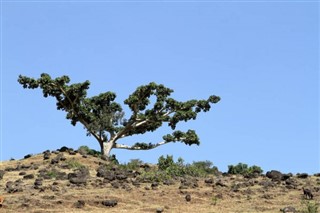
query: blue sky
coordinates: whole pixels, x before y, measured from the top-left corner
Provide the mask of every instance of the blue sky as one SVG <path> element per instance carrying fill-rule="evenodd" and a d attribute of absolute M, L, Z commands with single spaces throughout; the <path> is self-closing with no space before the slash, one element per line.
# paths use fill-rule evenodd
<path fill-rule="evenodd" d="M 139 86 L 154 81 L 174 89 L 173 97 L 181 101 L 195 98 L 202 99 L 212 94 L 219 95 L 222 99 L 210 112 L 199 115 L 197 120 L 182 124 L 177 129 L 196 129 L 201 141 L 200 146 L 186 146 L 180 143 L 169 144 L 150 151 L 113 150 L 121 163 L 137 158 L 154 164 L 161 155 L 174 155 L 175 159 L 182 156 L 187 162 L 210 160 L 222 171 L 226 171 L 228 165 L 242 163 L 261 166 L 265 171 L 274 169 L 286 172 L 320 172 L 319 113 L 319 1 L 206 1 L 198 2 L 174 1 L 99 1 L 95 2 L 73 1 L 2 1 L 1 86 L 1 160 L 18 159 L 29 153 L 37 154 L 47 149 L 53 150 L 65 145 L 74 148 L 85 145 L 98 150 L 98 144 L 93 137 L 87 137 L 82 126 L 73 127 L 62 112 L 56 110 L 54 99 L 44 98 L 39 90 L 24 90 L 17 82 L 18 74 L 37 78 L 43 71 L 54 77 L 69 75 L 73 83 L 91 80 L 89 96 L 112 90 L 117 93 L 117 101 L 121 103 Z M 138 141 L 159 142 L 163 134 L 170 133 L 170 128 L 164 127 L 156 133 L 124 139 L 123 143 L 132 144 Z"/>

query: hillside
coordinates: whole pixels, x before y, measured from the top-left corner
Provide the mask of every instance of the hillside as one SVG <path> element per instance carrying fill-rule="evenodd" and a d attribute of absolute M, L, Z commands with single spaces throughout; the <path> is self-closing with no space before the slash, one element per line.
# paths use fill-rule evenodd
<path fill-rule="evenodd" d="M 156 165 L 143 164 L 134 170 L 117 165 L 110 164 L 106 165 L 105 161 L 93 156 L 68 149 L 62 149 L 58 151 L 47 151 L 41 154 L 25 156 L 25 159 L 0 162 L 0 195 L 4 200 L 0 208 L 0 212 L 116 212 L 169 212 L 173 213 L 216 212 L 280 212 L 280 209 L 290 206 L 297 210 L 301 210 L 320 201 L 320 175 L 309 175 L 305 174 L 295 175 L 276 173 L 268 177 L 264 175 L 245 177 L 238 175 L 223 174 L 219 173 L 205 177 L 182 177 L 163 179 L 149 178 L 145 174 L 156 169 Z M 303 195 L 302 187 L 312 190 L 313 201 L 307 200 Z"/>

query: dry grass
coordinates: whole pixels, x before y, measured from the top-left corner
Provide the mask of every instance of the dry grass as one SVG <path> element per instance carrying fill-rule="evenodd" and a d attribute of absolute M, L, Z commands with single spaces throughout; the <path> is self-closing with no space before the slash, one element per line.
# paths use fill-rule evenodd
<path fill-rule="evenodd" d="M 315 176 L 310 176 L 306 179 L 295 179 L 299 181 L 297 189 L 287 189 L 284 183 L 279 184 L 275 187 L 264 187 L 258 184 L 262 181 L 268 180 L 264 177 L 254 178 L 255 183 L 247 187 L 241 187 L 236 193 L 232 189 L 232 185 L 239 183 L 246 183 L 248 180 L 240 176 L 223 177 L 213 177 L 215 180 L 220 178 L 228 187 L 213 186 L 209 186 L 205 184 L 203 179 L 198 179 L 199 187 L 181 190 L 179 188 L 179 181 L 170 186 L 161 185 L 155 190 L 148 190 L 144 188 L 151 185 L 147 182 L 138 187 L 132 186 L 132 190 L 120 189 L 115 189 L 109 184 L 102 187 L 96 187 L 95 183 L 100 179 L 96 177 L 96 170 L 101 160 L 93 157 L 83 158 L 78 154 L 76 156 L 65 154 L 68 160 L 72 159 L 90 168 L 90 178 L 86 186 L 76 186 L 69 184 L 69 180 L 56 180 L 52 179 L 43 181 L 43 185 L 48 187 L 43 193 L 33 189 L 34 179 L 23 180 L 23 192 L 7 193 L 5 189 L 7 181 L 15 181 L 22 178 L 18 171 L 6 172 L 0 183 L 0 196 L 4 197 L 3 205 L 0 212 L 32 212 L 36 213 L 49 212 L 128 212 L 156 212 L 156 208 L 164 208 L 163 212 L 180 213 L 217 213 L 221 212 L 238 213 L 262 212 L 269 213 L 280 212 L 280 209 L 290 205 L 297 209 L 301 209 L 302 192 L 301 190 L 302 186 L 319 186 L 319 181 Z M 33 174 L 37 177 L 39 169 L 50 167 L 50 160 L 43 161 L 43 155 L 35 155 L 30 158 L 22 160 L 1 162 L 0 169 L 11 167 L 15 168 L 18 164 L 23 165 L 37 165 L 38 169 L 32 169 L 24 170 L 28 174 Z M 114 199 L 118 201 L 118 205 L 114 207 L 106 207 L 101 204 L 101 200 Z M 79 200 L 84 200 L 86 205 L 82 208 L 76 208 L 75 203 Z M 58 191 L 52 191 L 50 188 L 53 182 L 57 182 Z M 188 192 L 192 197 L 191 202 L 185 202 L 185 196 Z M 319 202 L 319 192 L 314 193 L 316 202 Z M 67 174 L 73 170 L 63 169 Z"/>

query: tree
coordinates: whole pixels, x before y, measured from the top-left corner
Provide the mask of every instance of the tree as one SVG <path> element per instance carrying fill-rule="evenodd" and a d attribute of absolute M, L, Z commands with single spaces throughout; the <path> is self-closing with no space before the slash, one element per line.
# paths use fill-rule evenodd
<path fill-rule="evenodd" d="M 87 81 L 81 83 L 69 84 L 70 80 L 69 76 L 63 76 L 53 79 L 47 74 L 44 73 L 37 79 L 19 75 L 18 81 L 24 88 L 33 89 L 39 88 L 42 89 L 44 97 L 53 96 L 56 100 L 57 109 L 66 112 L 66 119 L 71 120 L 71 124 L 75 126 L 77 123 L 81 123 L 87 131 L 87 136 L 93 136 L 99 143 L 101 150 L 102 156 L 107 159 L 110 155 L 111 149 L 144 150 L 152 149 L 170 142 L 182 142 L 188 145 L 194 144 L 199 145 L 199 138 L 194 130 L 189 130 L 185 132 L 177 130 L 164 136 L 162 141 L 154 144 L 150 143 L 136 143 L 131 146 L 123 144 L 119 144 L 118 140 L 129 136 L 153 132 L 166 123 L 174 130 L 179 122 L 184 121 L 186 122 L 192 119 L 196 119 L 198 113 L 202 111 L 205 112 L 209 111 L 211 107 L 210 103 L 217 103 L 221 98 L 213 95 L 206 100 L 191 100 L 183 102 L 177 101 L 169 97 L 174 90 L 167 88 L 161 84 L 157 84 L 153 82 L 143 86 L 138 87 L 124 102 L 130 109 L 132 114 L 128 119 L 124 119 L 124 112 L 120 104 L 115 102 L 116 94 L 110 91 L 91 97 L 87 97 L 87 91 L 91 82 Z M 151 96 L 156 97 L 153 106 L 150 100 Z"/>

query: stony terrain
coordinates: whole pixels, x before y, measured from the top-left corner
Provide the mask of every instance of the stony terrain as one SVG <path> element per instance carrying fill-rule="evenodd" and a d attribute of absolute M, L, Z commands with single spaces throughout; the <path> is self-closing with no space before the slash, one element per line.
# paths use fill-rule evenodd
<path fill-rule="evenodd" d="M 296 175 L 286 174 L 276 171 L 271 171 L 264 175 L 245 177 L 241 175 L 220 174 L 209 176 L 205 178 L 183 177 L 166 180 L 159 182 L 140 177 L 142 172 L 151 169 L 154 165 L 143 164 L 136 170 L 125 170 L 113 165 L 106 165 L 106 162 L 96 157 L 65 148 L 58 151 L 47 151 L 38 155 L 27 155 L 24 159 L 1 162 L 0 167 L 0 212 L 116 212 L 169 212 L 173 213 L 198 212 L 210 213 L 217 212 L 279 212 L 282 208 L 284 213 L 293 210 L 300 211 L 303 207 L 302 203 L 308 201 L 301 188 L 310 189 L 314 197 L 312 202 L 319 203 L 320 199 L 320 175 L 300 174 Z"/>

